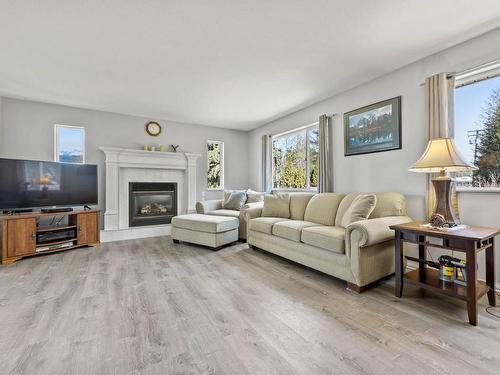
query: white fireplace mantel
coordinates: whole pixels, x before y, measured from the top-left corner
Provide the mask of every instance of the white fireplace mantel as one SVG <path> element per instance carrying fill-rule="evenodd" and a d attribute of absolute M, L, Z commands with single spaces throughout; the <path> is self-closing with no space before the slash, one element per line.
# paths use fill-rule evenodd
<path fill-rule="evenodd" d="M 151 180 L 151 182 L 178 182 L 178 213 L 194 212 L 196 200 L 196 162 L 199 154 L 190 153 L 158 152 L 109 147 L 99 147 L 106 157 L 105 161 L 106 169 L 106 189 L 105 194 L 106 200 L 104 218 L 104 231 L 129 230 L 128 219 L 128 190 L 128 182 Z"/>

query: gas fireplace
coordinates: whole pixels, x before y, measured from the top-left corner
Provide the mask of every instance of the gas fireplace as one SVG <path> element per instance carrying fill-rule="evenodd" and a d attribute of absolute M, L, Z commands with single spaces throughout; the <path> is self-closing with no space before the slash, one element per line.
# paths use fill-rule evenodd
<path fill-rule="evenodd" d="M 129 227 L 151 225 L 170 224 L 172 219 L 177 213 L 177 183 L 163 183 L 141 182 L 129 182 Z"/>

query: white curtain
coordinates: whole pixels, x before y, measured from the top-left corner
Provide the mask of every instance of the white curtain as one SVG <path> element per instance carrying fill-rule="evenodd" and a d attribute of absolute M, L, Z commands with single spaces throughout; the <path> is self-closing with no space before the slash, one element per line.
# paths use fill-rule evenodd
<path fill-rule="evenodd" d="M 425 84 L 426 90 L 426 111 L 429 140 L 436 138 L 454 138 L 454 94 L 455 80 L 453 75 L 445 73 L 441 73 L 426 78 Z M 427 184 L 427 199 L 426 206 L 428 218 L 432 214 L 435 204 L 435 194 L 431 180 L 437 175 L 435 174 L 429 174 Z M 453 189 L 451 200 L 452 207 L 455 215 L 458 221 L 458 208 L 456 191 Z"/>
<path fill-rule="evenodd" d="M 322 114 L 319 118 L 319 147 L 318 170 L 318 192 L 332 192 L 332 184 L 331 177 L 333 174 L 332 168 L 330 165 L 330 156 L 329 137 L 330 129 L 331 117 Z"/>
<path fill-rule="evenodd" d="M 271 192 L 272 188 L 272 152 L 271 135 L 263 135 L 262 140 L 262 190 L 264 192 Z"/>

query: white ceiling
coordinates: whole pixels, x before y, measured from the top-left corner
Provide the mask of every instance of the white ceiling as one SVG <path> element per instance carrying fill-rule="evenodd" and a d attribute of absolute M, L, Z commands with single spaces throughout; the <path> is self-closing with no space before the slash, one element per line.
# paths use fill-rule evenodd
<path fill-rule="evenodd" d="M 21 0 L 0 0 L 0 91 L 1 95 L 169 120 L 248 130 L 443 49 L 500 26 L 500 1 L 496 0 L 249 0 Z"/>

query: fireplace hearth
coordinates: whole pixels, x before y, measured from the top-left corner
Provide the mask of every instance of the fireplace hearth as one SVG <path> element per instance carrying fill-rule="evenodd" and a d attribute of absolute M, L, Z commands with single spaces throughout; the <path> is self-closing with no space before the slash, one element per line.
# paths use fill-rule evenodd
<path fill-rule="evenodd" d="M 166 224 L 170 224 L 172 219 L 177 213 L 177 183 L 164 183 L 142 182 L 129 182 L 129 227 Z"/>

